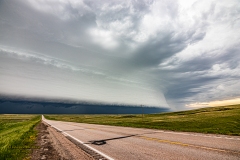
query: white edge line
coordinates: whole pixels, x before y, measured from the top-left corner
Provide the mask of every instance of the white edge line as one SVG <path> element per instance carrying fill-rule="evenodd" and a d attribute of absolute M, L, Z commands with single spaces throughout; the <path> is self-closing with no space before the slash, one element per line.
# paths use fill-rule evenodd
<path fill-rule="evenodd" d="M 43 115 L 42 116 L 42 120 L 48 124 L 52 127 L 60 131 L 61 131 L 61 133 L 66 135 L 72 138 L 77 141 L 83 145 L 96 152 L 101 155 L 110 160 L 114 160 L 114 159 L 103 153 L 88 145 L 84 143 L 78 139 L 67 133 L 62 131 L 62 130 L 52 125 L 45 121 L 45 119 Z"/>

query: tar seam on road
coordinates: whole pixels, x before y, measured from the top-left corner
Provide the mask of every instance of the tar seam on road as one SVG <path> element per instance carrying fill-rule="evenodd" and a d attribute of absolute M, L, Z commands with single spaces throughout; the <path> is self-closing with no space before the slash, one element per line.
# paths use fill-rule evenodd
<path fill-rule="evenodd" d="M 223 152 L 231 153 L 236 154 L 240 154 L 240 152 L 227 150 L 220 149 L 208 147 L 195 145 L 191 144 L 188 144 L 174 141 L 166 140 L 155 138 L 148 137 L 142 136 L 137 136 L 137 137 L 147 140 L 149 140 L 157 142 L 172 144 L 179 145 L 187 147 L 191 147 L 204 149 L 209 150 Z"/>
<path fill-rule="evenodd" d="M 77 147 L 78 145 L 81 149 L 81 146 L 85 146 L 82 148 L 85 148 L 88 152 L 86 153 L 90 153 L 91 157 L 92 156 L 96 159 L 101 160 L 99 159 L 103 160 L 107 160 L 106 159 L 110 160 L 114 160 L 114 159 L 101 152 L 90 146 L 84 143 L 78 139 L 69 134 L 54 126 L 45 121 L 48 124 L 52 127 L 56 129 L 58 131 L 67 136 L 67 138 L 75 144 L 77 143 L 78 144 Z M 44 120 L 43 114 L 42 116 L 42 120 Z M 91 153 L 94 153 L 93 156 Z M 87 148 L 89 149 L 86 149 Z"/>

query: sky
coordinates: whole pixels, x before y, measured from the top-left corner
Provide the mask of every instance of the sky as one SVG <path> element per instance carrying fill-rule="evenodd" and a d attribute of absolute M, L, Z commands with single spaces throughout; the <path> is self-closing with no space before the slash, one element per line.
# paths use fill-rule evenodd
<path fill-rule="evenodd" d="M 25 99 L 41 99 L 47 101 L 66 101 L 99 104 L 108 104 L 161 107 L 165 107 L 174 110 L 185 110 L 193 107 L 212 106 L 218 101 L 220 105 L 224 102 L 240 101 L 240 7 L 240 0 L 230 0 L 226 1 L 218 0 L 145 0 L 140 1 L 130 0 L 103 0 L 99 1 L 93 0 L 0 0 L 0 95 Z"/>

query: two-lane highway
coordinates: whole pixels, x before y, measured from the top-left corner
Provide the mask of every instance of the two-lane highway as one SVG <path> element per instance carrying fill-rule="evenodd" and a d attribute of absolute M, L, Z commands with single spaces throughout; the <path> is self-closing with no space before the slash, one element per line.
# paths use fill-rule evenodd
<path fill-rule="evenodd" d="M 145 129 L 125 127 L 120 127 L 101 125 L 57 121 L 47 120 L 43 117 L 44 121 L 66 134 L 75 138 L 85 145 L 97 151 L 109 159 L 133 160 L 134 159 L 144 160 L 169 159 L 200 159 L 204 160 L 209 159 L 230 159 L 228 160 L 240 159 L 240 136 L 213 135 L 209 134 L 188 133 L 182 132 L 175 132 L 149 129 Z"/>

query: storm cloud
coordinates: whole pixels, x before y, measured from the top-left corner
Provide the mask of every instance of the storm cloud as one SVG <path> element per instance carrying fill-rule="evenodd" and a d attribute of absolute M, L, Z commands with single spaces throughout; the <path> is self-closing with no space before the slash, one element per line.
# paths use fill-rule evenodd
<path fill-rule="evenodd" d="M 82 101 L 92 103 L 118 104 L 140 106 L 167 107 L 173 110 L 183 110 L 187 104 L 212 101 L 239 97 L 240 81 L 240 4 L 239 0 L 221 1 L 214 0 L 206 1 L 197 0 L 193 1 L 181 0 L 166 1 L 162 0 L 123 1 L 63 0 L 1 0 L 0 5 L 0 95 L 12 97 L 55 99 L 62 99 L 74 102 Z"/>

